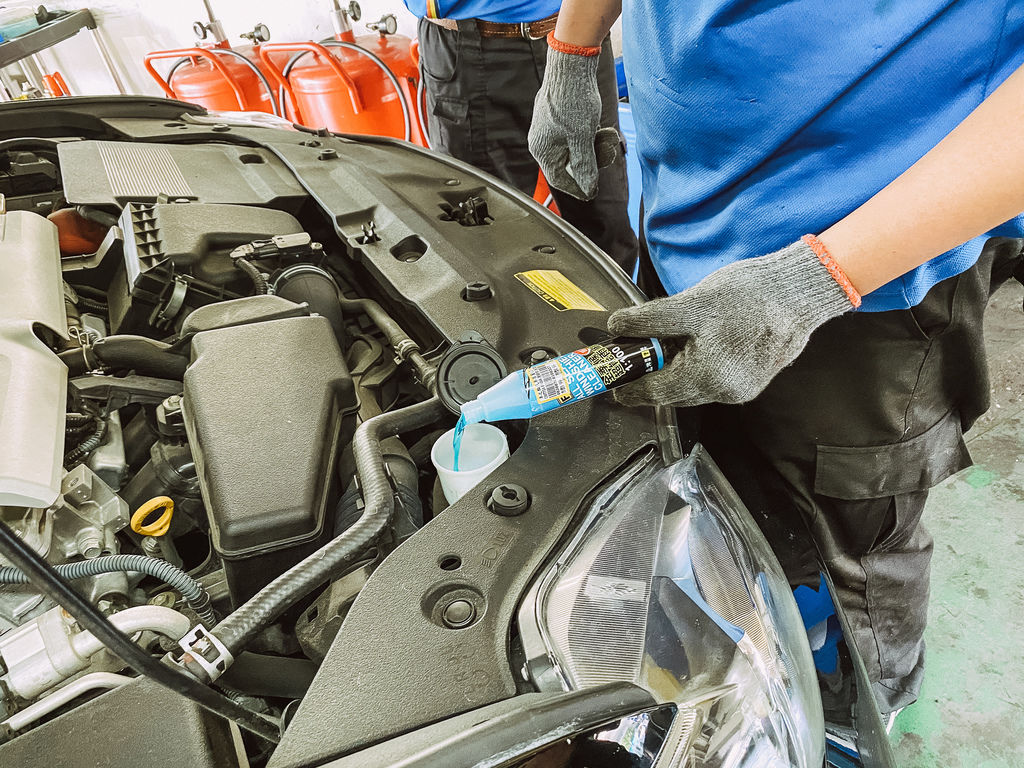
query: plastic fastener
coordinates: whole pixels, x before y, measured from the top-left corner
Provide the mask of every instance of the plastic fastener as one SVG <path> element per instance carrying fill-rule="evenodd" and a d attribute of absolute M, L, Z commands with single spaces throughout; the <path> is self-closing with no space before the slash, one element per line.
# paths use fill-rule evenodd
<path fill-rule="evenodd" d="M 462 599 L 458 599 L 446 606 L 442 615 L 442 619 L 446 626 L 450 628 L 462 628 L 467 626 L 472 623 L 476 615 L 476 609 L 469 601 Z"/>
<path fill-rule="evenodd" d="M 517 484 L 507 483 L 498 486 L 492 490 L 488 503 L 488 508 L 494 513 L 501 516 L 517 516 L 526 511 L 530 503 L 529 494 L 525 488 Z"/>
<path fill-rule="evenodd" d="M 486 300 L 493 297 L 493 291 L 491 287 L 487 282 L 480 281 L 468 282 L 462 292 L 462 299 L 468 302 L 474 302 Z"/>

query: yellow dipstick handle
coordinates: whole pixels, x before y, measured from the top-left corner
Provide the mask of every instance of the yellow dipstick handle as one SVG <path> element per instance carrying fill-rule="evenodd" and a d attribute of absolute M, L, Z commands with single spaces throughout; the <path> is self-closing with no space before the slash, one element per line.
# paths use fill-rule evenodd
<path fill-rule="evenodd" d="M 173 515 L 174 503 L 170 497 L 160 496 L 143 503 L 132 516 L 130 526 L 133 531 L 141 535 L 158 537 L 164 535 L 168 532 Z M 161 509 L 165 511 L 154 521 L 145 525 L 145 520 L 153 513 Z"/>

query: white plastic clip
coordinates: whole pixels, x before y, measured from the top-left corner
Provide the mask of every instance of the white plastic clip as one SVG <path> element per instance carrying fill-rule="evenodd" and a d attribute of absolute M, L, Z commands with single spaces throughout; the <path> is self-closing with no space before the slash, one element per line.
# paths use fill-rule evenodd
<path fill-rule="evenodd" d="M 234 661 L 233 655 L 221 641 L 200 624 L 194 627 L 179 640 L 179 644 L 185 653 L 189 660 L 193 661 L 203 669 L 211 682 L 220 677 Z"/>

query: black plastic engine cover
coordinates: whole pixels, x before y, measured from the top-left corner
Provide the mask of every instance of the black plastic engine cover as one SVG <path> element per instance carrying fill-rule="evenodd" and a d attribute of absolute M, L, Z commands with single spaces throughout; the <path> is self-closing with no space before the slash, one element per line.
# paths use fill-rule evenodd
<path fill-rule="evenodd" d="M 232 249 L 255 240 L 303 231 L 300 224 L 290 213 L 252 206 L 196 203 L 129 203 L 118 221 L 123 237 L 123 260 L 108 290 L 112 332 L 117 333 L 145 333 L 148 328 L 170 328 L 192 308 L 246 295 L 252 290 L 249 279 L 235 267 L 229 254 Z"/>
<path fill-rule="evenodd" d="M 137 678 L 19 736 L 8 743 L 0 745 L 0 767 L 9 768 L 44 765 L 48 768 L 137 768 L 141 766 L 148 768 L 238 768 L 249 763 L 241 759 L 228 722 L 147 678 Z"/>
<path fill-rule="evenodd" d="M 305 197 L 303 190 L 273 155 L 260 148 L 214 143 L 183 145 L 167 143 L 130 143 L 87 140 L 61 143 L 58 149 L 64 193 L 69 203 L 103 207 L 122 206 L 129 202 L 155 202 L 160 195 L 192 199 L 202 203 L 222 203 L 293 208 Z M 184 125 L 172 129 L 169 133 L 189 131 Z"/>
<path fill-rule="evenodd" d="M 237 605 L 321 543 L 331 528 L 324 523 L 332 488 L 331 479 L 343 418 L 357 406 L 353 384 L 329 322 L 320 316 L 282 319 L 197 333 L 192 342 L 192 362 L 184 376 L 184 405 L 187 432 L 198 467 L 203 499 L 207 507 L 214 549 L 223 559 L 232 600 Z"/>

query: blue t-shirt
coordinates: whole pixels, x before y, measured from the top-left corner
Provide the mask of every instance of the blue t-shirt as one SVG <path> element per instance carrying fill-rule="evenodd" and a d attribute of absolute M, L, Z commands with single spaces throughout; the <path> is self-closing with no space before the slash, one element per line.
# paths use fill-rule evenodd
<path fill-rule="evenodd" d="M 465 19 L 475 18 L 502 23 L 520 23 L 541 20 L 559 12 L 561 0 L 449 0 L 404 0 L 406 7 L 418 17 Z"/>
<path fill-rule="evenodd" d="M 807 233 L 819 233 L 866 201 L 931 149 L 1024 62 L 1024 0 L 697 0 L 685 3 L 662 0 L 625 0 L 623 14 L 625 64 L 642 168 L 646 232 L 656 270 L 670 294 L 685 289 L 724 264 L 777 250 Z M 933 285 L 974 265 L 986 237 L 980 237 L 935 259 L 864 297 L 862 310 L 879 311 L 915 306 Z M 1020 236 L 1024 230 L 1020 216 L 990 234 Z"/>

